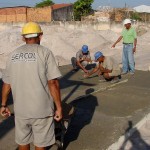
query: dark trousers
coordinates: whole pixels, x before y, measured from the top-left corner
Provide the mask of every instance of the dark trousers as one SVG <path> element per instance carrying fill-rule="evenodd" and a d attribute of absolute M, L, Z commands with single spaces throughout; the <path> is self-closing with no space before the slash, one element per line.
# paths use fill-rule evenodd
<path fill-rule="evenodd" d="M 74 57 L 71 58 L 71 64 L 72 62 L 73 69 L 77 69 L 77 59 Z"/>

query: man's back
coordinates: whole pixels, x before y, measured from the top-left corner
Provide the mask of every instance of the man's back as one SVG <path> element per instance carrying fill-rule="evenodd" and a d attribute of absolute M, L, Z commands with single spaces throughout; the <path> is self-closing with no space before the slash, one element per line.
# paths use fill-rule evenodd
<path fill-rule="evenodd" d="M 14 104 L 15 114 L 17 117 L 26 118 L 42 118 L 48 116 L 52 116 L 53 114 L 53 101 L 50 94 L 49 93 L 47 81 L 56 78 L 60 76 L 60 73 L 55 62 L 53 55 L 50 50 L 44 47 L 37 44 L 27 44 L 20 47 L 13 52 L 10 56 L 8 61 L 6 73 L 4 76 L 4 80 L 7 84 L 7 81 L 11 86 L 12 91 L 14 100 Z"/>
<path fill-rule="evenodd" d="M 102 64 L 104 68 L 111 70 L 120 70 L 119 64 L 118 63 L 113 57 L 109 56 L 105 56 L 104 62 Z"/>

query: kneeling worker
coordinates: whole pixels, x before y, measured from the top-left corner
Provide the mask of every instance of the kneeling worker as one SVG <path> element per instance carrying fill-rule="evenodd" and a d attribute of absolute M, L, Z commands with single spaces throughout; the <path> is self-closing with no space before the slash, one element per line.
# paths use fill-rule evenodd
<path fill-rule="evenodd" d="M 95 73 L 99 71 L 99 74 L 102 81 L 105 80 L 103 79 L 110 81 L 108 80 L 113 80 L 114 82 L 118 82 L 121 77 L 121 70 L 118 63 L 117 62 L 113 57 L 109 56 L 105 56 L 99 51 L 95 53 L 94 58 L 95 56 L 95 61 L 98 62 L 97 66 L 90 72 L 84 75 L 84 77 L 88 77 Z"/>
<path fill-rule="evenodd" d="M 86 67 L 89 63 L 90 65 L 92 61 L 91 60 L 90 53 L 87 45 L 83 45 L 81 50 L 78 51 L 76 55 L 76 58 L 74 57 L 71 58 L 72 65 L 74 70 L 77 70 L 78 66 L 79 67 L 86 73 L 88 73 L 88 69 L 87 71 Z"/>

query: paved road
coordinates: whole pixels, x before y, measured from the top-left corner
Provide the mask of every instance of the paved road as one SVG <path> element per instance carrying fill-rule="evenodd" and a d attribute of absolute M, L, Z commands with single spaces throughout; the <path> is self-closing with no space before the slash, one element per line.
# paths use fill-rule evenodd
<path fill-rule="evenodd" d="M 73 118 L 65 138 L 65 150 L 105 150 L 112 144 L 118 140 L 120 136 L 127 132 L 128 128 L 133 128 L 144 116 L 150 112 L 150 103 L 149 99 L 150 95 L 150 79 L 149 81 L 150 72 L 137 71 L 135 75 L 133 76 L 128 75 L 124 76 L 122 80 L 124 81 L 127 79 L 129 81 L 112 87 L 110 83 L 98 83 L 98 77 L 95 76 L 91 78 L 83 80 L 81 71 L 76 72 L 72 72 L 70 66 L 65 66 L 60 68 L 64 77 L 60 80 L 61 86 L 62 100 L 75 106 L 76 108 L 76 112 Z M 3 121 L 1 118 L 0 129 L 0 150 L 14 150 L 18 147 L 14 142 L 14 128 L 13 117 Z M 10 100 L 10 107 L 12 107 L 12 103 Z M 116 150 L 115 148 L 111 150 Z"/>

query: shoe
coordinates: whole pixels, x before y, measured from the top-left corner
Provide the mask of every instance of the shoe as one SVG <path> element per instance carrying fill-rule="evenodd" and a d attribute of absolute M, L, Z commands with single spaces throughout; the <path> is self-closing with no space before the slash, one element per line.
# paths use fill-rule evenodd
<path fill-rule="evenodd" d="M 99 79 L 99 82 L 106 82 L 106 80 L 104 79 Z"/>
<path fill-rule="evenodd" d="M 134 72 L 130 72 L 130 75 L 134 75 Z"/>
<path fill-rule="evenodd" d="M 112 84 L 120 82 L 120 80 L 118 76 L 117 78 L 115 78 L 112 80 L 111 81 Z"/>
<path fill-rule="evenodd" d="M 121 75 L 118 75 L 118 79 L 121 79 L 122 78 Z"/>
<path fill-rule="evenodd" d="M 127 72 L 122 72 L 121 75 L 123 75 L 127 74 Z"/>
<path fill-rule="evenodd" d="M 78 70 L 79 69 L 75 68 L 71 71 L 73 72 L 77 72 Z"/>
<path fill-rule="evenodd" d="M 100 76 L 99 77 L 99 82 L 106 82 L 106 80 L 102 75 Z"/>

